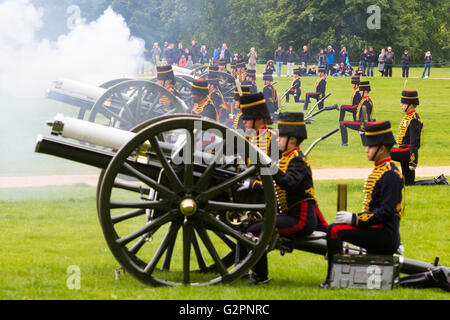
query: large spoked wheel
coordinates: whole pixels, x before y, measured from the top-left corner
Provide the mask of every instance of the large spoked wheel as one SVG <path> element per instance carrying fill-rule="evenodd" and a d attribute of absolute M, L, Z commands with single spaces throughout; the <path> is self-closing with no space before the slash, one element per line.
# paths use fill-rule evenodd
<path fill-rule="evenodd" d="M 274 185 L 270 175 L 264 174 L 268 165 L 260 161 L 254 161 L 240 173 L 223 169 L 222 158 L 227 149 L 221 137 L 235 140 L 246 147 L 238 149 L 238 156 L 244 160 L 251 153 L 259 155 L 258 159 L 265 159 L 261 153 L 240 135 L 217 123 L 201 118 L 182 115 L 153 123 L 141 131 L 117 153 L 104 173 L 99 194 L 99 218 L 108 246 L 117 260 L 129 273 L 142 282 L 149 285 L 206 285 L 232 282 L 242 277 L 258 260 L 266 250 L 274 229 L 276 207 Z M 237 185 L 248 178 L 261 179 L 264 192 L 259 203 L 236 203 L 233 196 Z M 262 232 L 258 238 L 246 236 L 245 229 L 229 223 L 228 216 L 251 216 L 253 212 L 264 216 Z M 235 264 L 228 263 L 234 256 L 236 243 L 245 246 L 248 254 Z M 117 184 L 117 176 L 123 173 L 135 179 L 134 187 L 122 188 Z M 217 142 L 212 153 L 206 151 L 201 139 L 210 138 L 212 130 Z M 148 160 L 142 157 L 143 144 L 147 147 Z M 158 194 L 151 198 L 151 188 Z M 136 154 L 136 150 L 141 150 L 141 155 Z"/>
<path fill-rule="evenodd" d="M 145 120 L 168 114 L 185 113 L 186 111 L 183 105 L 174 95 L 164 88 L 154 83 L 144 80 L 132 80 L 128 81 L 122 81 L 111 87 L 97 100 L 92 109 L 88 121 L 103 124 L 125 130 L 129 130 Z"/>

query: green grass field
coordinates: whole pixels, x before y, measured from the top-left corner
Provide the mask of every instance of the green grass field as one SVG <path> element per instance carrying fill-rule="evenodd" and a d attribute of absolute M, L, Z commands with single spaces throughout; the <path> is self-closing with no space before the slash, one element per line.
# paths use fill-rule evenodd
<path fill-rule="evenodd" d="M 147 288 L 128 274 L 120 281 L 114 280 L 114 270 L 119 267 L 105 243 L 95 210 L 95 188 L 77 184 L 76 186 L 21 189 L 0 189 L 0 299 L 99 299 L 210 300 L 214 299 L 237 300 L 357 299 L 370 300 L 448 300 L 450 296 L 440 289 L 426 290 L 399 289 L 387 292 L 351 290 L 320 290 L 317 285 L 325 278 L 326 262 L 323 257 L 303 252 L 295 252 L 281 257 L 279 252 L 270 252 L 269 257 L 270 276 L 275 279 L 268 285 L 255 288 L 248 286 L 244 280 L 232 285 L 220 285 L 204 288 Z M 35 140 L 38 134 L 49 135 L 49 128 L 44 124 L 58 113 L 75 117 L 78 111 L 73 107 L 42 99 L 24 98 L 9 99 L 7 114 L 1 119 L 0 140 L 2 151 L 0 176 L 97 173 L 97 170 L 62 160 L 34 153 Z M 450 189 L 445 186 L 407 187 L 406 212 L 401 225 L 402 241 L 406 249 L 405 257 L 430 263 L 439 255 L 443 265 L 450 266 L 450 209 Z M 420 151 L 419 166 L 450 166 L 450 132 L 448 121 L 450 86 L 450 68 L 436 68 L 432 70 L 432 79 L 419 79 L 422 68 L 411 69 L 407 89 L 418 89 L 421 104 L 418 111 L 425 123 L 425 143 Z M 341 147 L 339 132 L 320 144 L 308 155 L 313 168 L 372 167 L 366 158 L 357 133 L 349 130 L 349 147 Z M 389 79 L 377 77 L 370 79 L 372 88 L 371 96 L 375 105 L 374 115 L 379 120 L 390 120 L 396 136 L 403 115 L 400 108 L 400 94 L 405 82 L 400 76 L 400 69 L 395 68 L 394 77 Z M 316 186 L 320 207 L 328 221 L 332 222 L 336 209 L 336 181 L 316 181 Z M 338 126 L 339 112 L 328 111 L 316 117 L 317 121 L 307 127 L 309 138 L 302 147 L 304 151 L 317 138 Z M 348 104 L 351 91 L 350 78 L 331 78 L 327 80 L 327 91 L 332 93 L 324 105 Z M 362 205 L 363 180 L 348 180 L 349 188 L 349 211 L 359 211 Z M 69 276 L 66 269 L 73 264 L 81 269 L 81 290 L 69 290 L 66 283 Z M 302 78 L 302 98 L 311 91 L 317 78 Z M 290 87 L 292 79 L 282 78 L 277 80 L 276 88 L 282 92 Z M 285 111 L 301 111 L 303 104 L 290 103 L 283 106 Z M 262 80 L 258 79 L 258 88 L 262 90 Z M 443 81 L 434 78 L 448 78 Z"/>
<path fill-rule="evenodd" d="M 95 210 L 95 188 L 80 185 L 63 187 L 3 191 L 2 212 L 0 216 L 0 256 L 0 299 L 134 299 L 171 300 L 265 300 L 330 299 L 405 300 L 410 299 L 445 300 L 450 298 L 449 294 L 439 289 L 398 289 L 390 291 L 326 290 L 317 288 L 326 275 L 326 262 L 322 256 L 298 251 L 281 256 L 277 250 L 269 253 L 269 269 L 272 282 L 266 286 L 250 287 L 244 279 L 232 285 L 219 285 L 200 288 L 187 287 L 173 288 L 153 288 L 145 286 L 127 274 L 119 282 L 114 279 L 114 270 L 119 267 L 105 243 Z M 450 205 L 450 188 L 443 186 L 408 187 L 406 213 L 401 224 L 402 241 L 406 249 L 405 257 L 421 261 L 432 262 L 436 256 L 440 256 L 442 265 L 450 265 L 449 238 L 450 222 L 447 209 Z M 328 221 L 332 221 L 335 212 L 337 193 L 336 182 L 318 181 L 316 185 L 320 207 Z M 363 181 L 349 180 L 348 194 L 349 210 L 361 210 Z M 69 290 L 66 283 L 70 275 L 67 271 L 71 265 L 79 266 L 81 273 L 81 290 Z"/>

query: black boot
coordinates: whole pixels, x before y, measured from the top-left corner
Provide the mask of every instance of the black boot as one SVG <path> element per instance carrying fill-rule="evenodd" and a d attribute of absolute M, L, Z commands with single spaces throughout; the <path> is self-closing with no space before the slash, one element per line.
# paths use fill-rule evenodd
<path fill-rule="evenodd" d="M 342 146 L 348 146 L 348 134 L 347 129 L 344 125 L 340 125 L 340 130 L 341 136 Z"/>
<path fill-rule="evenodd" d="M 407 288 L 440 288 L 450 293 L 450 278 L 447 271 L 444 267 L 439 267 L 429 271 L 405 277 L 399 279 L 399 286 Z"/>
<path fill-rule="evenodd" d="M 264 284 L 268 283 L 271 279 L 268 276 L 268 266 L 267 253 L 264 253 L 260 260 L 256 263 L 252 269 L 252 272 L 250 276 L 249 284 L 252 285 Z"/>

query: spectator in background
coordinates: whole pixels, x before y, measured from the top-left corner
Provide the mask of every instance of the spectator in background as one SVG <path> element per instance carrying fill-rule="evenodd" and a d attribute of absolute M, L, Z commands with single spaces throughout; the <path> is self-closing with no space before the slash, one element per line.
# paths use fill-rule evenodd
<path fill-rule="evenodd" d="M 285 54 L 285 56 L 287 64 L 287 77 L 293 77 L 294 75 L 294 67 L 295 63 L 296 55 L 295 51 L 294 51 L 292 46 L 290 46 L 288 51 Z"/>
<path fill-rule="evenodd" d="M 163 58 L 167 60 L 166 55 L 167 50 L 169 49 L 169 45 L 167 41 L 165 41 L 163 45 L 162 52 L 161 60 L 162 58 L 163 60 Z"/>
<path fill-rule="evenodd" d="M 344 65 L 347 65 L 348 55 L 347 51 L 345 46 L 342 46 L 342 48 L 338 55 L 338 61 L 337 61 L 339 64 L 344 63 Z"/>
<path fill-rule="evenodd" d="M 257 61 L 257 54 L 255 50 L 256 49 L 252 47 L 250 50 L 250 51 L 247 56 L 248 58 L 248 68 L 251 70 L 255 70 Z"/>
<path fill-rule="evenodd" d="M 328 46 L 327 50 L 326 65 L 325 75 L 326 75 L 330 74 L 328 73 L 334 71 L 332 70 L 335 62 L 335 52 L 332 46 Z"/>
<path fill-rule="evenodd" d="M 192 40 L 191 44 L 190 53 L 193 63 L 196 64 L 200 59 L 200 50 L 195 40 Z"/>
<path fill-rule="evenodd" d="M 307 68 L 309 60 L 310 60 L 310 54 L 306 45 L 303 46 L 303 50 L 300 54 L 300 63 L 304 63 L 305 67 L 306 68 Z"/>
<path fill-rule="evenodd" d="M 385 74 L 385 50 L 386 49 L 382 48 L 378 58 L 378 70 L 380 73 L 382 78 Z"/>
<path fill-rule="evenodd" d="M 230 63 L 230 59 L 231 55 L 229 49 L 227 47 L 226 43 L 223 43 L 222 47 L 219 54 L 219 60 L 225 60 L 226 65 L 227 64 Z"/>
<path fill-rule="evenodd" d="M 411 59 L 410 54 L 409 56 L 408 50 L 404 50 L 404 54 L 403 54 L 401 59 L 402 63 L 402 77 L 404 78 L 408 78 L 409 76 L 409 70 Z"/>
<path fill-rule="evenodd" d="M 186 63 L 186 67 L 192 67 L 194 64 L 193 60 L 191 55 L 188 55 L 188 58 Z"/>
<path fill-rule="evenodd" d="M 179 59 L 178 64 L 179 67 L 186 67 L 187 60 L 184 54 L 183 53 Z"/>
<path fill-rule="evenodd" d="M 308 73 L 308 75 L 311 76 L 316 76 L 317 74 L 316 66 L 314 65 L 313 65 L 309 68 Z"/>
<path fill-rule="evenodd" d="M 175 45 L 174 43 L 170 43 L 165 53 L 165 57 L 167 64 L 171 65 L 177 62 L 176 59 L 176 52 Z"/>
<path fill-rule="evenodd" d="M 175 57 L 174 57 L 176 61 L 179 61 L 182 56 L 183 56 L 185 52 L 183 46 L 182 42 L 178 43 L 178 48 L 174 51 L 175 53 Z"/>
<path fill-rule="evenodd" d="M 360 55 L 360 65 L 362 69 L 363 73 L 363 76 L 366 76 L 366 71 L 368 68 L 368 58 L 367 54 L 368 52 L 366 47 Z"/>
<path fill-rule="evenodd" d="M 207 56 L 207 52 L 206 47 L 207 46 L 203 45 L 201 47 L 200 55 L 200 59 L 199 63 L 203 64 L 207 63 L 208 59 Z"/>
<path fill-rule="evenodd" d="M 273 60 L 269 60 L 266 65 L 265 71 L 267 72 L 265 73 L 271 73 L 273 74 L 276 70 L 274 65 L 274 61 Z"/>
<path fill-rule="evenodd" d="M 219 61 L 220 50 L 220 46 L 219 45 L 214 49 L 213 56 L 213 60 L 214 62 Z"/>
<path fill-rule="evenodd" d="M 323 49 L 321 49 L 317 57 L 317 63 L 318 67 L 322 67 L 320 66 L 326 67 L 326 55 Z"/>
<path fill-rule="evenodd" d="M 427 51 L 424 58 L 425 64 L 424 71 L 422 77 L 423 78 L 428 78 L 430 76 L 430 72 L 432 63 L 432 56 L 430 51 Z M 426 77 L 425 74 L 428 69 L 428 74 Z"/>
<path fill-rule="evenodd" d="M 303 62 L 302 61 L 300 68 L 299 66 L 299 70 L 300 76 L 304 76 L 307 75 L 307 71 L 306 64 Z"/>
<path fill-rule="evenodd" d="M 391 47 L 389 46 L 387 51 L 385 54 L 385 77 L 392 77 L 392 69 L 395 58 L 394 52 L 393 52 Z"/>
<path fill-rule="evenodd" d="M 369 50 L 367 54 L 368 69 L 366 75 L 372 77 L 373 77 L 373 71 L 376 59 L 376 55 L 374 51 L 372 46 L 368 48 L 370 49 Z"/>
<path fill-rule="evenodd" d="M 284 52 L 282 49 L 282 48 L 281 44 L 279 44 L 274 54 L 274 58 L 276 65 L 276 69 L 277 77 L 281 77 L 281 73 L 283 64 L 284 62 Z"/>
<path fill-rule="evenodd" d="M 161 50 L 157 42 L 155 42 L 152 48 L 150 54 L 151 52 L 151 62 L 153 66 L 155 66 L 159 63 L 162 51 Z"/>
<path fill-rule="evenodd" d="M 353 69 L 350 64 L 347 64 L 345 71 L 345 76 L 352 76 L 353 74 Z"/>

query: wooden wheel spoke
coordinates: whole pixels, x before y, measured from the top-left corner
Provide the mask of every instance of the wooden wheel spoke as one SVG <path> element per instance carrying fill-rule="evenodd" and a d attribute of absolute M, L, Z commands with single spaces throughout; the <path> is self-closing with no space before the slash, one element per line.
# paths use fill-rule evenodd
<path fill-rule="evenodd" d="M 219 159 L 221 159 L 223 155 L 223 143 L 222 145 L 218 150 L 213 159 L 204 172 L 196 184 L 196 191 L 200 193 L 206 190 L 206 189 L 209 185 L 211 178 L 217 163 Z"/>
<path fill-rule="evenodd" d="M 119 245 L 124 246 L 135 239 L 147 233 L 152 231 L 173 220 L 177 212 L 176 210 L 173 210 L 155 219 L 151 222 L 133 233 L 121 238 L 117 239 L 116 242 Z"/>
<path fill-rule="evenodd" d="M 197 235 L 198 234 L 194 232 L 192 238 L 192 244 L 194 251 L 196 255 L 197 261 L 200 271 L 204 272 L 208 269 L 200 247 Z"/>
<path fill-rule="evenodd" d="M 147 176 L 127 163 L 122 164 L 126 170 L 133 176 L 137 178 L 146 184 L 150 187 L 156 190 L 161 197 L 169 199 L 176 200 L 177 199 L 177 195 L 171 190 L 164 186 L 160 184 L 151 178 Z"/>
<path fill-rule="evenodd" d="M 144 209 L 136 209 L 123 214 L 118 215 L 111 217 L 111 220 L 113 224 L 116 224 L 125 220 L 126 220 L 140 216 L 144 214 L 146 210 Z"/>
<path fill-rule="evenodd" d="M 149 274 L 153 273 L 154 270 L 159 261 L 166 250 L 172 242 L 176 237 L 179 229 L 182 226 L 178 223 L 173 222 L 169 228 L 169 229 L 157 250 L 154 255 L 152 259 L 147 265 L 144 269 L 144 273 L 145 272 Z"/>
<path fill-rule="evenodd" d="M 206 213 L 201 216 L 206 224 L 211 227 L 212 230 L 216 231 L 221 232 L 234 238 L 242 242 L 247 246 L 251 248 L 255 247 L 257 243 L 255 243 L 249 239 L 239 232 L 235 230 L 226 224 L 207 213 Z"/>
<path fill-rule="evenodd" d="M 149 139 L 151 146 L 151 147 L 155 152 L 157 155 L 160 162 L 164 169 L 164 172 L 169 180 L 170 183 L 177 193 L 183 190 L 183 186 L 173 168 L 168 162 L 163 152 L 162 151 L 158 141 L 155 137 L 150 137 Z"/>
<path fill-rule="evenodd" d="M 195 228 L 201 239 L 216 265 L 216 268 L 222 276 L 224 276 L 228 274 L 227 268 L 226 267 L 222 261 L 213 244 L 204 226 L 200 223 L 195 226 Z"/>
<path fill-rule="evenodd" d="M 187 189 L 192 189 L 193 185 L 193 170 L 194 162 L 195 142 L 196 138 L 194 134 L 193 130 L 188 130 L 186 136 L 186 144 L 188 144 L 190 148 L 186 150 L 186 154 L 184 154 L 184 184 Z"/>
<path fill-rule="evenodd" d="M 193 233 L 193 228 L 191 222 L 188 220 L 184 222 L 183 229 L 183 280 L 182 280 L 184 284 L 185 284 L 189 283 L 190 279 L 190 260 L 191 248 L 191 244 Z"/>
<path fill-rule="evenodd" d="M 226 189 L 232 186 L 237 184 L 239 182 L 256 174 L 257 170 L 256 166 L 251 166 L 251 167 L 247 169 L 243 172 L 223 182 L 216 186 L 211 188 L 200 195 L 201 200 L 207 200 L 211 199 Z"/>
<path fill-rule="evenodd" d="M 113 186 L 116 188 L 130 191 L 135 192 L 140 194 L 144 194 L 148 195 L 149 194 L 151 189 L 147 187 L 143 186 L 138 186 L 121 182 L 115 181 Z"/>

